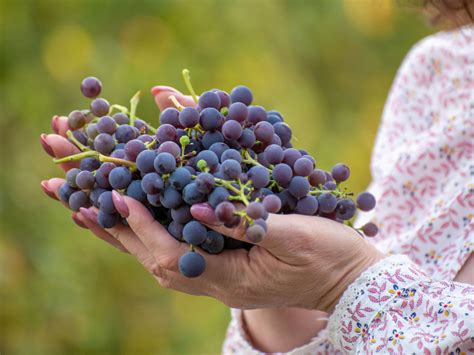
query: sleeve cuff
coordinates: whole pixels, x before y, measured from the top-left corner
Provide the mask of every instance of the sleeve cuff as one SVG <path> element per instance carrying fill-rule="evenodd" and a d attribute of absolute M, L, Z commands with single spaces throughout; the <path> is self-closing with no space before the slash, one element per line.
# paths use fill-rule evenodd
<path fill-rule="evenodd" d="M 354 351 L 361 341 L 371 341 L 368 329 L 372 322 L 380 321 L 384 309 L 392 302 L 396 302 L 398 298 L 411 298 L 416 291 L 413 286 L 419 283 L 421 279 L 428 279 L 427 275 L 420 271 L 416 265 L 412 263 L 408 257 L 403 255 L 392 255 L 381 260 L 363 272 L 344 292 L 328 322 L 329 338 L 336 347 L 344 351 Z"/>

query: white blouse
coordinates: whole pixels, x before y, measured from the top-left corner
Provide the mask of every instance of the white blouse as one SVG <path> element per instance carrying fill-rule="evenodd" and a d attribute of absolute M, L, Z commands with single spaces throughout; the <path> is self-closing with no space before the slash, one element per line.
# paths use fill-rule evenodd
<path fill-rule="evenodd" d="M 364 272 L 344 293 L 328 322 L 328 326 L 307 344 L 290 352 L 291 354 L 375 353 L 458 354 L 474 353 L 474 287 L 452 281 L 473 251 L 474 238 L 474 26 L 467 26 L 454 31 L 438 33 L 421 41 L 410 51 L 399 70 L 386 103 L 373 154 L 371 166 L 373 180 L 369 189 L 377 198 L 377 206 L 372 212 L 360 217 L 357 224 L 361 225 L 370 220 L 379 225 L 379 234 L 371 240 L 388 256 Z M 242 314 L 240 310 L 232 310 L 232 318 L 223 348 L 223 354 L 260 354 L 249 342 L 242 326 Z"/>

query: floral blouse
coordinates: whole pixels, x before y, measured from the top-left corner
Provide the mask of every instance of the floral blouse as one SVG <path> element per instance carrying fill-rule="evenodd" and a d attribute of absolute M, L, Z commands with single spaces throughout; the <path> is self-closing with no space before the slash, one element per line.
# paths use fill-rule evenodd
<path fill-rule="evenodd" d="M 373 181 L 369 189 L 377 198 L 377 208 L 358 219 L 360 225 L 370 220 L 378 224 L 380 232 L 372 241 L 388 256 L 368 269 L 346 290 L 328 321 L 328 325 L 309 343 L 290 352 L 294 354 L 372 353 L 395 354 L 459 354 L 474 353 L 474 286 L 452 281 L 472 252 L 474 241 L 474 26 L 467 26 L 451 32 L 442 32 L 424 39 L 410 51 L 399 70 L 386 103 L 373 154 L 371 166 Z M 242 326 L 242 314 L 240 310 L 232 310 L 232 317 L 223 349 L 224 354 L 259 354 L 249 342 Z"/>

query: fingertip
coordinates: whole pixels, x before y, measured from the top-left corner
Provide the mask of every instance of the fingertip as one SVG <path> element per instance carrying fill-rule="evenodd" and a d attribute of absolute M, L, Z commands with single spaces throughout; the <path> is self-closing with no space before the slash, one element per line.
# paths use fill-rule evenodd
<path fill-rule="evenodd" d="M 207 203 L 201 203 L 197 204 L 193 204 L 190 211 L 193 217 L 197 220 L 207 224 L 215 225 L 219 224 L 219 223 L 216 217 L 214 209 Z"/>
<path fill-rule="evenodd" d="M 71 217 L 75 224 L 79 226 L 79 227 L 84 229 L 88 229 L 88 228 L 84 223 L 81 218 L 82 218 L 81 213 L 73 213 L 71 216 Z"/>
<path fill-rule="evenodd" d="M 59 200 L 52 188 L 50 188 L 48 180 L 42 180 L 40 184 L 43 191 L 47 196 L 55 200 Z"/>
<path fill-rule="evenodd" d="M 153 86 L 151 90 L 151 94 L 154 96 L 156 96 L 162 93 L 176 94 L 180 94 L 181 93 L 172 87 L 168 86 Z"/>

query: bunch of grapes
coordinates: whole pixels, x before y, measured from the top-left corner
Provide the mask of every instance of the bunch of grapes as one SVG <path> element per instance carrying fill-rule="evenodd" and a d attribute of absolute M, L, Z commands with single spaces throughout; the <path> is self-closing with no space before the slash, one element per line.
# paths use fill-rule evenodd
<path fill-rule="evenodd" d="M 100 96 L 102 86 L 98 78 L 88 77 L 82 81 L 81 92 L 92 100 L 88 109 L 72 111 L 68 117 L 70 130 L 67 134 L 68 139 L 80 149 L 81 153 L 55 160 L 56 163 L 80 160 L 80 167 L 69 170 L 66 175 L 66 181 L 60 189 L 60 197 L 73 211 L 94 206 L 98 209 L 98 224 L 108 229 L 119 223 L 127 224 L 116 209 L 112 200 L 112 189 L 144 204 L 158 221 L 165 226 L 174 238 L 190 245 L 190 250 L 179 259 L 179 270 L 187 277 L 198 277 L 205 269 L 204 253 L 220 253 L 223 249 L 248 248 L 265 238 L 268 213 L 298 214 L 324 217 L 351 225 L 357 208 L 367 212 L 375 207 L 375 198 L 368 192 L 360 193 L 355 201 L 341 184 L 349 178 L 350 170 L 345 164 L 336 164 L 330 172 L 317 168 L 315 159 L 304 150 L 291 147 L 292 130 L 279 112 L 254 105 L 252 92 L 246 86 L 236 86 L 230 93 L 217 89 L 204 92 L 198 98 L 191 85 L 188 70 L 183 70 L 184 79 L 196 103 L 196 107 L 183 107 L 173 95 L 169 97 L 176 107 L 162 110 L 158 129 L 136 116 L 139 92 L 130 100 L 130 107 L 112 104 Z M 226 237 L 207 228 L 191 216 L 190 209 L 193 204 L 206 202 L 214 208 L 217 219 L 227 227 L 245 226 L 248 243 Z M 357 230 L 367 236 L 373 236 L 378 232 L 375 224 L 369 223 Z"/>

